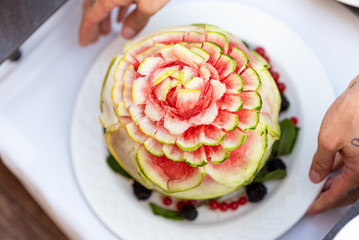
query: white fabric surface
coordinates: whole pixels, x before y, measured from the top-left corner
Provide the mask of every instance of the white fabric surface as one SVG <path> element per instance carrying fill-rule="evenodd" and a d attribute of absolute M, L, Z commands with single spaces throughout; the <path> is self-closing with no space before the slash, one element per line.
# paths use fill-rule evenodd
<path fill-rule="evenodd" d="M 34 197 L 70 238 L 75 239 L 117 239 L 114 235 L 97 219 L 84 200 L 76 182 L 71 163 L 69 140 L 72 112 L 77 93 L 87 70 L 97 55 L 112 38 L 114 34 L 102 39 L 97 43 L 87 48 L 82 48 L 77 45 L 77 35 L 81 14 L 81 2 L 73 0 L 69 2 L 23 45 L 24 55 L 19 63 L 5 63 L 0 66 L 0 155 L 5 163 L 25 185 Z M 336 95 L 339 95 L 359 72 L 359 18 L 334 0 L 237 0 L 245 4 L 256 7 L 278 18 L 299 34 L 319 58 L 328 72 L 334 87 Z M 332 210 L 314 217 L 305 216 L 280 239 L 321 239 L 344 213 L 339 210 Z M 174 0 L 169 4 L 179 4 L 182 0 Z"/>

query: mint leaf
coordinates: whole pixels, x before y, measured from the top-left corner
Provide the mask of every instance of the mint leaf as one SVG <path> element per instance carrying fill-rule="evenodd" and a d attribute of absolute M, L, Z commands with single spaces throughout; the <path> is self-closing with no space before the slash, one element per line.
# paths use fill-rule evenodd
<path fill-rule="evenodd" d="M 184 220 L 184 219 L 181 215 L 179 211 L 170 210 L 165 208 L 163 208 L 153 203 L 150 203 L 151 208 L 153 213 L 156 215 L 161 216 L 168 219 L 177 220 Z"/>
<path fill-rule="evenodd" d="M 120 165 L 115 159 L 112 155 L 111 153 L 107 158 L 107 163 L 112 170 L 117 173 L 121 175 L 126 178 L 131 179 L 133 178 L 120 166 Z"/>
<path fill-rule="evenodd" d="M 279 169 L 271 172 L 265 173 L 259 174 L 257 174 L 253 181 L 253 182 L 257 182 L 262 183 L 272 180 L 277 180 L 285 178 L 287 174 L 285 170 Z"/>
<path fill-rule="evenodd" d="M 296 127 L 290 119 L 285 119 L 280 122 L 281 135 L 279 140 L 275 141 L 272 147 L 272 151 L 270 156 L 269 159 L 274 159 L 282 155 L 287 155 L 291 153 L 295 145 L 299 129 L 300 128 Z"/>
<path fill-rule="evenodd" d="M 280 122 L 281 133 L 281 136 L 279 140 L 278 153 L 278 155 L 287 155 L 291 153 L 294 147 L 296 141 L 299 128 L 296 127 L 290 119 L 286 119 Z"/>

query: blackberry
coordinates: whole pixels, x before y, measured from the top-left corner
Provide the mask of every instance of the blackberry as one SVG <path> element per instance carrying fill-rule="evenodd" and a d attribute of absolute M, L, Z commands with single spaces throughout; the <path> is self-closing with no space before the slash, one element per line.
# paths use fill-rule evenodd
<path fill-rule="evenodd" d="M 197 210 L 195 206 L 191 204 L 186 204 L 181 207 L 180 212 L 181 215 L 184 219 L 192 221 L 192 220 L 196 219 L 196 218 L 198 214 Z"/>
<path fill-rule="evenodd" d="M 261 183 L 255 182 L 246 186 L 246 190 L 249 202 L 257 202 L 263 199 L 264 197 L 267 193 L 267 188 Z"/>
<path fill-rule="evenodd" d="M 133 190 L 135 195 L 138 200 L 146 200 L 151 196 L 152 190 L 150 190 L 146 188 L 137 182 L 135 180 L 133 184 L 132 183 Z"/>
<path fill-rule="evenodd" d="M 279 158 L 272 160 L 268 163 L 267 169 L 269 172 L 277 170 L 286 170 L 286 166 L 284 162 Z"/>
<path fill-rule="evenodd" d="M 286 96 L 281 92 L 280 91 L 281 101 L 281 107 L 280 112 L 285 111 L 289 108 L 290 104 Z"/>

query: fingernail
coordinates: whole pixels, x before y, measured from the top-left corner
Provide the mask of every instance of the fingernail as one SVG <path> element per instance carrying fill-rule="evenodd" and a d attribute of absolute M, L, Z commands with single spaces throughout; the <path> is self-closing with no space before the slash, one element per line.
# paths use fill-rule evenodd
<path fill-rule="evenodd" d="M 321 177 L 319 173 L 318 173 L 312 169 L 311 168 L 309 175 L 310 180 L 314 183 L 319 183 L 321 181 Z"/>
<path fill-rule="evenodd" d="M 136 31 L 133 29 L 127 26 L 124 26 L 122 30 L 122 36 L 127 39 L 133 38 L 136 34 Z"/>

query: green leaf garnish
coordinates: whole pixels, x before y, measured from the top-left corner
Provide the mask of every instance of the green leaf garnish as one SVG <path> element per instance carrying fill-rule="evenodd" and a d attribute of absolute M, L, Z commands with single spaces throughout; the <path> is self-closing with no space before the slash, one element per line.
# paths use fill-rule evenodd
<path fill-rule="evenodd" d="M 165 208 L 163 208 L 153 203 L 150 203 L 151 208 L 153 213 L 156 215 L 161 216 L 168 219 L 177 220 L 184 220 L 184 219 L 181 215 L 179 211 L 170 210 Z"/>
<path fill-rule="evenodd" d="M 273 144 L 272 149 L 271 155 L 269 159 L 274 159 L 282 155 L 287 155 L 291 153 L 293 149 L 296 142 L 297 137 L 299 130 L 299 128 L 295 126 L 291 120 L 289 119 L 284 119 L 284 120 L 280 122 L 281 135 L 279 140 L 278 140 Z"/>
<path fill-rule="evenodd" d="M 281 169 L 279 169 L 277 170 L 265 173 L 260 172 L 260 173 L 257 174 L 253 181 L 254 182 L 258 182 L 263 183 L 272 180 L 277 180 L 285 178 L 287 174 L 285 170 Z"/>
<path fill-rule="evenodd" d="M 111 153 L 107 158 L 107 163 L 112 170 L 117 173 L 121 175 L 126 178 L 131 179 L 133 178 L 121 167 L 121 166 L 112 155 Z"/>

